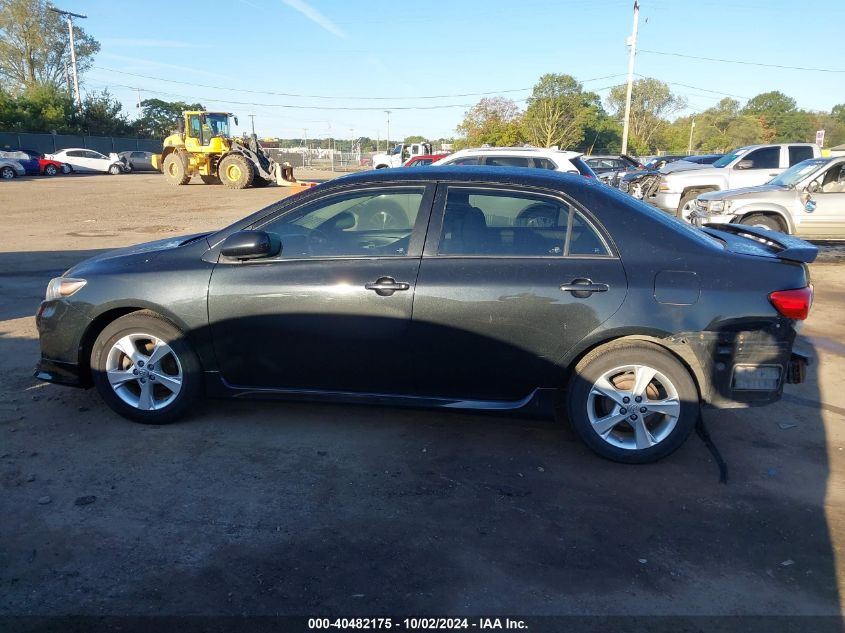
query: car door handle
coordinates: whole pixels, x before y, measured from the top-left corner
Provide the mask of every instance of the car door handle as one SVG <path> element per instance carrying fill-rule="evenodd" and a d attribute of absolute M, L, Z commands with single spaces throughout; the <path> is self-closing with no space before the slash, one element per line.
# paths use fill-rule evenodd
<path fill-rule="evenodd" d="M 571 283 L 561 285 L 559 290 L 573 293 L 574 296 L 582 298 L 589 296 L 595 292 L 605 292 L 609 290 L 609 285 L 604 283 L 595 283 L 588 279 L 581 278 L 573 280 Z"/>
<path fill-rule="evenodd" d="M 374 282 L 366 283 L 365 285 L 365 289 L 374 291 L 380 296 L 389 296 L 398 291 L 406 291 L 410 289 L 410 284 L 405 282 L 396 282 L 392 277 L 381 277 Z"/>

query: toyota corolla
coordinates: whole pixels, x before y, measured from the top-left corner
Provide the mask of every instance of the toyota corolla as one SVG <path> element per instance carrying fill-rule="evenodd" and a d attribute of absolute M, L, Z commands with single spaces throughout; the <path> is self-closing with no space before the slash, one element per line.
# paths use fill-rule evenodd
<path fill-rule="evenodd" d="M 807 316 L 812 299 L 808 268 L 817 250 L 802 240 L 756 227 L 728 224 L 696 229 L 626 195 L 588 179 L 543 170 L 473 167 L 431 167 L 371 172 L 340 178 L 283 200 L 217 232 L 160 241 L 105 253 L 83 262 L 51 281 L 37 315 L 42 355 L 35 374 L 45 381 L 95 389 L 112 409 L 131 420 L 160 424 L 185 416 L 200 395 L 370 403 L 427 407 L 558 412 L 597 454 L 632 464 L 653 461 L 678 449 L 695 425 L 701 406 L 732 407 L 769 404 L 779 399 L 784 383 L 802 381 L 806 361 L 792 350 L 798 324 Z"/>

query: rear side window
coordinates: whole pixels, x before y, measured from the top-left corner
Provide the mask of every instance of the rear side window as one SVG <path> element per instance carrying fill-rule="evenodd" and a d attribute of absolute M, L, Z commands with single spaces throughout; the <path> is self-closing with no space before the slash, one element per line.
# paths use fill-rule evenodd
<path fill-rule="evenodd" d="M 444 255 L 541 257 L 573 255 L 590 256 L 606 256 L 610 254 L 604 242 L 593 226 L 577 211 L 565 202 L 532 194 L 462 188 L 449 188 L 438 253 Z"/>
<path fill-rule="evenodd" d="M 789 152 L 789 166 L 792 166 L 804 160 L 813 158 L 813 151 L 811 147 L 805 146 L 789 146 L 788 150 Z"/>
<path fill-rule="evenodd" d="M 748 169 L 771 169 L 779 167 L 780 151 L 780 147 L 766 147 L 754 151 L 746 155 L 742 160 L 750 160 L 754 164 Z"/>
<path fill-rule="evenodd" d="M 529 158 L 525 157 L 509 156 L 488 156 L 485 161 L 485 165 L 489 166 L 510 167 L 530 167 Z"/>
<path fill-rule="evenodd" d="M 448 164 L 455 165 L 480 165 L 479 157 L 475 156 L 467 157 L 457 159 Z"/>
<path fill-rule="evenodd" d="M 534 167 L 543 169 L 552 170 L 556 170 L 557 166 L 554 162 L 546 158 L 535 158 L 533 159 L 534 163 Z"/>

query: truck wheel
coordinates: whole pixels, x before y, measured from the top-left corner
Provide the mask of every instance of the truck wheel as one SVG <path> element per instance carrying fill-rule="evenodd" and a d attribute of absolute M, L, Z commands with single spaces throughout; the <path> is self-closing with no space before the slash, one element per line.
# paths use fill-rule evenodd
<path fill-rule="evenodd" d="M 222 184 L 220 180 L 217 176 L 211 175 L 200 175 L 201 180 L 205 184 L 217 185 Z"/>
<path fill-rule="evenodd" d="M 176 152 L 171 152 L 164 160 L 162 167 L 164 173 L 170 183 L 177 186 L 187 184 L 190 180 L 190 176 L 187 172 L 187 166 L 184 159 Z"/>
<path fill-rule="evenodd" d="M 253 165 L 243 156 L 239 154 L 229 154 L 222 159 L 218 167 L 218 173 L 222 184 L 229 188 L 236 189 L 242 189 L 248 187 L 252 184 L 255 175 Z"/>
<path fill-rule="evenodd" d="M 744 225 L 763 228 L 780 232 L 786 232 L 778 219 L 764 214 L 753 214 L 743 218 L 740 223 Z"/>
<path fill-rule="evenodd" d="M 681 198 L 678 208 L 676 216 L 677 217 L 684 220 L 689 221 L 689 217 L 695 207 L 695 201 L 700 193 L 699 191 L 690 191 Z"/>
<path fill-rule="evenodd" d="M 386 165 L 382 164 L 375 166 L 375 169 L 383 169 L 389 167 Z"/>
<path fill-rule="evenodd" d="M 272 182 L 260 176 L 256 175 L 253 180 L 252 186 L 258 188 L 262 188 L 267 186 Z"/>

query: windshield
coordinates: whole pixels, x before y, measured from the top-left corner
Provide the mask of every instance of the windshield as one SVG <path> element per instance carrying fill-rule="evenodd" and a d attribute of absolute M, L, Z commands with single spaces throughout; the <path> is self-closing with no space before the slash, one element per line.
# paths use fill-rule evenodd
<path fill-rule="evenodd" d="M 807 159 L 791 167 L 770 181 L 769 184 L 788 187 L 793 187 L 811 173 L 829 162 L 829 159 Z"/>
<path fill-rule="evenodd" d="M 736 159 L 744 154 L 748 151 L 747 148 L 741 148 L 733 151 L 723 156 L 717 160 L 712 164 L 714 168 L 715 167 L 722 168 L 728 165 Z"/>
<path fill-rule="evenodd" d="M 229 137 L 229 118 L 227 114 L 208 114 L 206 117 L 206 123 L 211 130 L 211 134 L 210 137 L 215 137 L 220 136 L 225 137 Z"/>

